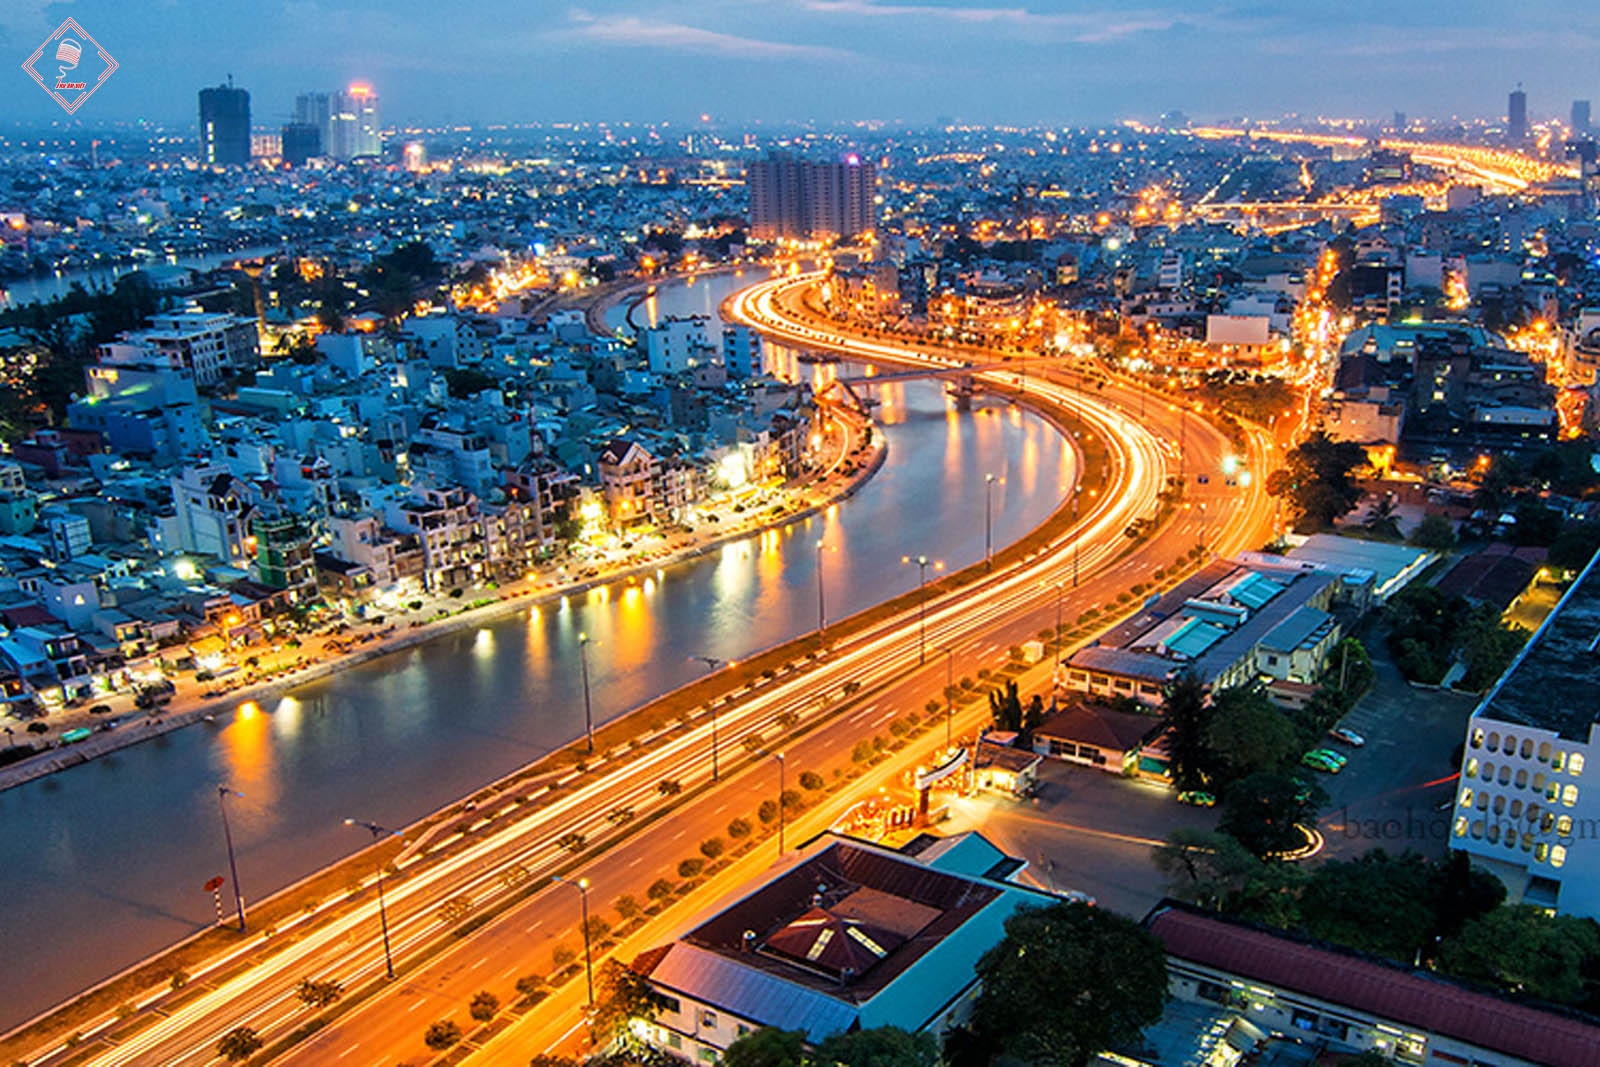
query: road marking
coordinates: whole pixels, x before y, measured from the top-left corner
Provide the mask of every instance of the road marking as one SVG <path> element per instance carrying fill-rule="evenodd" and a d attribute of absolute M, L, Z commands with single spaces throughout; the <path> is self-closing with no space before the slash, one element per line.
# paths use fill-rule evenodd
<path fill-rule="evenodd" d="M 729 807 L 731 802 L 725 802 L 719 806 L 711 813 L 714 815 L 720 814 Z"/>
<path fill-rule="evenodd" d="M 897 712 L 892 709 L 873 721 L 870 725 L 876 727 L 896 716 Z"/>
<path fill-rule="evenodd" d="M 877 709 L 878 705 L 875 703 L 868 706 L 852 717 L 852 721 L 862 719 Z"/>
<path fill-rule="evenodd" d="M 542 925 L 543 921 L 542 919 L 535 922 L 530 926 L 526 927 L 525 932 L 529 933 L 533 932 Z"/>
<path fill-rule="evenodd" d="M 487 962 L 487 957 L 481 958 L 469 968 L 474 970 L 480 967 Z"/>
<path fill-rule="evenodd" d="M 627 865 L 628 869 L 635 867 L 642 863 L 645 857 L 644 856 L 640 856 Z"/>
<path fill-rule="evenodd" d="M 360 1047 L 358 1042 L 340 1054 L 338 1058 L 342 1059 L 354 1052 Z"/>
<path fill-rule="evenodd" d="M 408 1013 L 418 1010 L 424 1006 L 426 1002 L 422 999 L 418 999 L 417 1002 L 407 1009 Z"/>

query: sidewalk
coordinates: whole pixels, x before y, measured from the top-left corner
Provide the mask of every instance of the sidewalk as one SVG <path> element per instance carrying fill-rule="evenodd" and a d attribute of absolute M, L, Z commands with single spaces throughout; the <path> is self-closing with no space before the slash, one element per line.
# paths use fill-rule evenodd
<path fill-rule="evenodd" d="M 786 510 L 776 521 L 764 521 L 772 502 L 691 531 L 640 535 L 627 555 L 614 559 L 602 554 L 542 566 L 527 577 L 489 589 L 469 590 L 460 597 L 419 594 L 420 608 L 388 613 L 376 621 L 350 621 L 333 630 L 298 636 L 298 646 L 266 642 L 236 648 L 231 655 L 237 671 L 200 682 L 190 670 L 171 677 L 176 689 L 171 701 L 149 712 L 135 707 L 132 693 L 114 693 L 88 704 L 32 720 L 49 727 L 43 734 L 25 732 L 25 720 L 7 718 L 8 743 L 35 746 L 37 754 L 0 768 L 0 792 L 232 710 L 247 702 L 272 703 L 292 688 L 406 648 L 565 595 L 584 592 L 591 587 L 698 557 L 723 543 L 802 520 L 855 493 L 881 466 L 887 455 L 887 440 L 877 431 L 864 447 L 859 439 L 871 423 L 836 410 L 823 446 L 831 457 L 819 474 L 768 489 L 766 501 L 781 500 Z M 61 734 L 80 728 L 96 730 L 90 738 L 61 746 Z M 842 469 L 856 447 L 866 448 L 848 474 Z M 111 713 L 92 714 L 89 707 L 110 705 Z M 466 607 L 487 597 L 491 602 Z"/>

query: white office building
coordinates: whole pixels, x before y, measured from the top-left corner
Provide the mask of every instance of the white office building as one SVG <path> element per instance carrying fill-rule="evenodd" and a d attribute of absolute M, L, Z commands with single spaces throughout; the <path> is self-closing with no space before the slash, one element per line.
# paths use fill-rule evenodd
<path fill-rule="evenodd" d="M 1588 768 L 1600 743 L 1600 577 L 1593 559 L 1504 675 L 1482 701 L 1469 720 L 1450 843 L 1506 883 L 1510 898 L 1577 916 L 1600 917 L 1600 854 L 1594 835 L 1600 824 L 1600 793 Z"/>

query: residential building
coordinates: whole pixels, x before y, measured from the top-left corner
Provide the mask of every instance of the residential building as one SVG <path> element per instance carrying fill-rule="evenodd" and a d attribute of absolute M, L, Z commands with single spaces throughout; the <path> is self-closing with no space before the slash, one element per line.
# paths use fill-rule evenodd
<path fill-rule="evenodd" d="M 1450 843 L 1506 883 L 1511 899 L 1579 916 L 1600 917 L 1600 853 L 1589 839 L 1600 822 L 1600 789 L 1585 777 L 1591 758 L 1600 757 L 1600 658 L 1595 655 L 1595 635 L 1600 632 L 1600 571 L 1592 559 L 1504 674 L 1489 691 L 1469 718 Z"/>
<path fill-rule="evenodd" d="M 831 237 L 846 239 L 871 235 L 876 229 L 876 177 L 873 165 L 851 152 L 838 162 L 812 162 L 783 153 L 775 153 L 765 160 L 752 162 L 747 166 L 751 233 L 758 237 L 820 238 Z"/>
<path fill-rule="evenodd" d="M 1007 880 L 1023 866 L 975 833 L 949 838 L 920 837 L 897 851 L 829 832 L 804 845 L 797 860 L 768 875 L 747 894 L 669 944 L 645 952 L 631 964 L 667 1005 L 639 1035 L 655 1048 L 694 1063 L 715 1062 L 732 1042 L 762 1026 L 801 1031 L 810 1046 L 847 1031 L 887 1026 L 937 1035 L 966 1019 L 980 988 L 974 966 L 1004 935 L 1004 921 L 1020 907 L 1048 905 L 1053 897 Z"/>
<path fill-rule="evenodd" d="M 226 84 L 201 90 L 199 94 L 199 130 L 200 158 L 203 165 L 247 165 L 251 157 L 251 125 L 249 92 L 233 87 L 231 80 Z"/>
<path fill-rule="evenodd" d="M 1526 94 L 1519 85 L 1508 97 L 1507 126 L 1507 141 L 1513 145 L 1520 145 L 1528 139 L 1527 99 Z"/>
<path fill-rule="evenodd" d="M 619 528 L 655 520 L 661 495 L 661 462 L 638 442 L 619 439 L 608 444 L 597 459 L 602 491 L 611 525 Z"/>
<path fill-rule="evenodd" d="M 172 502 L 170 539 L 160 521 L 150 534 L 151 547 L 164 554 L 186 552 L 209 556 L 225 564 L 244 566 L 252 556 L 247 543 L 250 520 L 256 504 L 256 493 L 250 485 L 219 465 L 185 466 L 170 479 Z"/>
<path fill-rule="evenodd" d="M 286 592 L 289 603 L 296 603 L 314 599 L 317 583 L 311 526 L 300 516 L 295 514 L 263 515 L 259 513 L 252 518 L 250 529 L 255 545 L 255 561 L 261 583 L 270 588 Z"/>
<path fill-rule="evenodd" d="M 477 583 L 485 577 L 487 550 L 478 498 L 464 488 L 418 488 L 411 497 L 388 504 L 385 509 L 385 521 L 390 528 L 415 535 L 420 543 L 422 555 L 422 585 L 434 593 Z"/>
<path fill-rule="evenodd" d="M 644 332 L 644 336 L 650 372 L 661 375 L 680 373 L 717 358 L 718 352 L 709 339 L 710 316 L 695 315 L 684 317 L 670 316 Z"/>
<path fill-rule="evenodd" d="M 310 123 L 296 122 L 282 126 L 280 131 L 282 157 L 285 163 L 295 166 L 302 166 L 311 158 L 323 155 L 322 132 L 320 126 Z"/>
<path fill-rule="evenodd" d="M 1114 710 L 1097 704 L 1075 702 L 1047 717 L 1033 732 L 1033 751 L 1041 755 L 1096 768 L 1114 774 L 1132 773 L 1137 767 L 1141 751 L 1161 734 L 1165 722 L 1152 716 Z"/>

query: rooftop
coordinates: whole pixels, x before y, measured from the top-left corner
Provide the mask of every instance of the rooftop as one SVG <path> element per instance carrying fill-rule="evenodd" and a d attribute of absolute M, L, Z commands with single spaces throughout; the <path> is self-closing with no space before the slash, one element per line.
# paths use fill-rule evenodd
<path fill-rule="evenodd" d="M 1335 1004 L 1550 1067 L 1600 1067 L 1600 1025 L 1564 1013 L 1509 1001 L 1432 975 L 1337 948 L 1297 940 L 1289 936 L 1167 900 L 1158 905 L 1144 922 L 1163 944 L 1170 958 L 1187 961 Z"/>
<path fill-rule="evenodd" d="M 1593 558 L 1477 709 L 1473 715 L 1550 730 L 1569 740 L 1588 742 L 1595 723 L 1600 720 L 1600 615 L 1600 573 Z"/>
<path fill-rule="evenodd" d="M 975 961 L 1003 935 L 1004 918 L 1023 902 L 1047 902 L 1046 896 L 986 875 L 1004 868 L 1003 854 L 975 833 L 943 841 L 918 839 L 913 856 L 830 833 L 819 840 L 814 854 L 778 874 L 674 942 L 642 954 L 632 965 L 654 983 L 758 1024 L 803 1030 L 816 1040 L 852 1027 L 896 1024 L 916 1031 L 952 996 L 975 981 Z"/>

